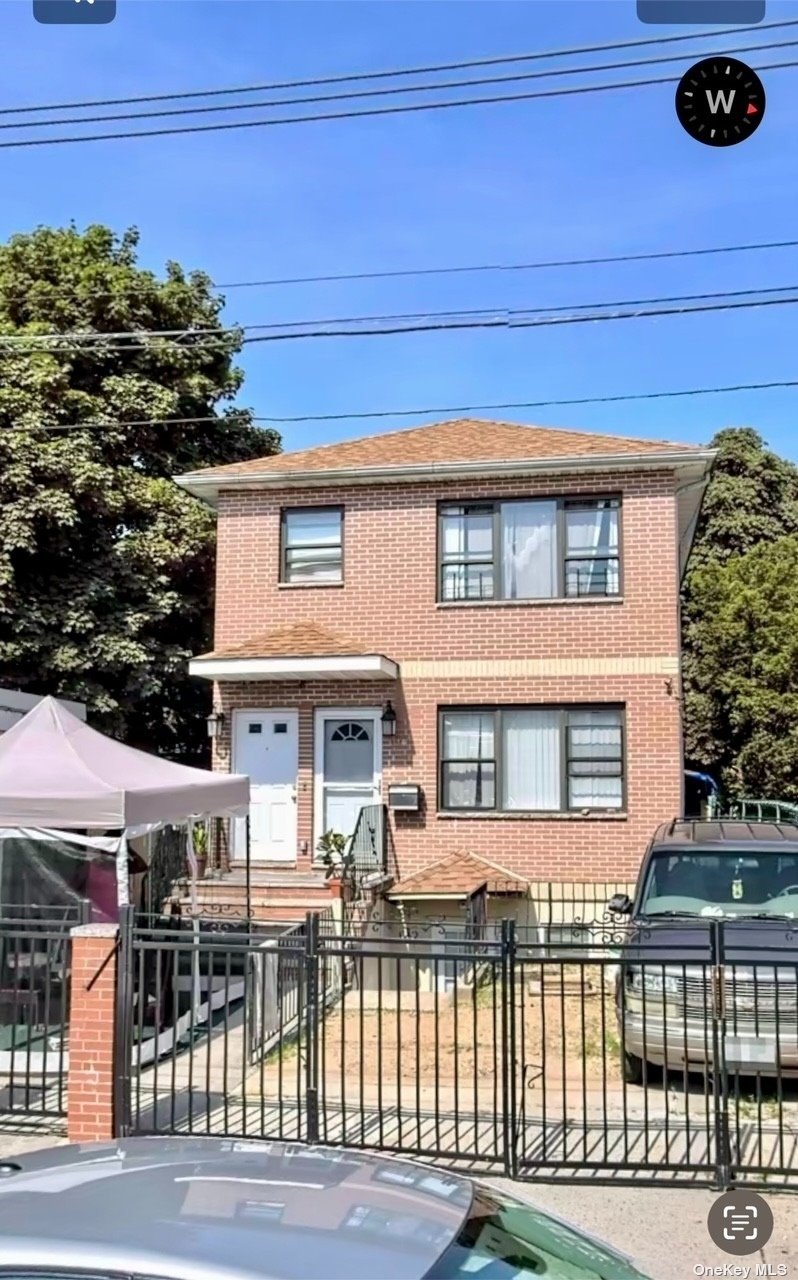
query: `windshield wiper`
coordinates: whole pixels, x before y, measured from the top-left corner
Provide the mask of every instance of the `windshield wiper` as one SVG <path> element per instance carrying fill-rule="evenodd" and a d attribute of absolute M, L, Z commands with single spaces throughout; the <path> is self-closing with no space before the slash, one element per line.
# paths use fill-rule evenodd
<path fill-rule="evenodd" d="M 741 921 L 750 920 L 795 920 L 797 917 L 793 914 L 789 914 L 782 912 L 765 912 L 761 911 L 750 915 L 739 915 L 732 918 Z"/>
<path fill-rule="evenodd" d="M 683 918 L 699 918 L 695 912 L 671 910 L 666 910 L 647 913 L 641 911 L 640 917 L 648 919 Z"/>

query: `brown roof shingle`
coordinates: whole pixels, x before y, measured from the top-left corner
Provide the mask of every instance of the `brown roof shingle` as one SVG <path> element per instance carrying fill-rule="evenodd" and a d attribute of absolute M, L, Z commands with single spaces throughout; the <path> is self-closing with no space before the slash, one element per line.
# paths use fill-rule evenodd
<path fill-rule="evenodd" d="M 489 893 L 508 893 L 527 894 L 529 887 L 529 881 L 473 853 L 458 853 L 450 856 L 400 881 L 389 891 L 388 896 L 398 898 L 415 896 L 424 897 L 451 895 L 469 896 L 485 885 Z"/>
<path fill-rule="evenodd" d="M 618 456 L 667 452 L 690 454 L 699 450 L 698 446 L 517 424 L 469 419 L 456 419 L 322 446 L 208 469 L 200 474 L 209 478 L 254 474 L 278 475 L 298 472 L 355 471 L 373 468 L 423 466 L 437 463 L 521 461 L 544 461 L 585 456 Z"/>
<path fill-rule="evenodd" d="M 199 660 L 216 660 L 242 658 L 359 656 L 373 653 L 374 650 L 341 637 L 313 623 L 303 622 L 282 627 L 240 643 L 200 655 Z"/>

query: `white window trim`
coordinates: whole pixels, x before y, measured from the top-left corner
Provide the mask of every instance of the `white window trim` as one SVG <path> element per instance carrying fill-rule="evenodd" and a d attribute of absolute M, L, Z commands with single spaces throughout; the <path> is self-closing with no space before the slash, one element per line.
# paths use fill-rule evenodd
<path fill-rule="evenodd" d="M 316 707 L 314 714 L 314 780 L 313 803 L 313 860 L 317 859 L 316 847 L 323 833 L 323 792 L 324 724 L 327 719 L 371 720 L 373 724 L 374 760 L 374 780 L 375 804 L 382 796 L 382 765 L 383 745 L 382 720 L 383 708 L 355 706 L 341 707 Z"/>

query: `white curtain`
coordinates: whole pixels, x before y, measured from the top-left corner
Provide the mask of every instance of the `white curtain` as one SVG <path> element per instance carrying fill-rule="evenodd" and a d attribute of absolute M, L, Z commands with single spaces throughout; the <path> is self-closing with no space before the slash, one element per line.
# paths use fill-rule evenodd
<path fill-rule="evenodd" d="M 589 510 L 573 510 L 567 512 L 567 532 L 568 556 L 576 557 L 583 553 L 589 564 L 576 566 L 581 575 L 587 574 L 586 588 L 588 593 L 595 585 L 599 592 L 614 594 L 619 590 L 617 563 L 593 559 L 597 553 L 618 556 L 618 512 L 616 508 L 597 508 Z"/>
<path fill-rule="evenodd" d="M 503 579 L 503 596 L 509 599 L 549 598 L 557 595 L 556 505 L 553 501 L 504 503 L 501 508 Z"/>
<path fill-rule="evenodd" d="M 503 808 L 537 811 L 559 810 L 561 806 L 560 785 L 560 718 L 557 711 L 537 710 L 505 711 L 502 716 L 503 749 Z"/>
<path fill-rule="evenodd" d="M 492 714 L 470 713 L 457 713 L 443 717 L 444 758 L 448 761 L 474 761 L 473 765 L 466 763 L 453 763 L 448 765 L 447 800 L 449 805 L 458 808 L 492 806 L 494 798 L 494 764 L 478 765 L 479 760 L 492 761 L 494 757 L 494 731 Z"/>
<path fill-rule="evenodd" d="M 493 758 L 493 715 L 478 713 L 459 713 L 444 716 L 444 731 L 445 759 L 466 759 Z"/>
<path fill-rule="evenodd" d="M 620 718 L 617 712 L 609 711 L 580 712 L 578 721 L 572 722 L 570 730 L 570 747 L 572 773 L 569 781 L 570 791 L 570 804 L 572 808 L 620 808 L 622 804 L 622 777 L 597 771 L 611 767 L 604 763 L 595 765 L 596 773 L 590 773 L 590 759 L 595 758 L 603 762 L 621 760 L 620 729 Z M 575 759 L 581 762 L 579 774 L 573 774 L 573 763 Z"/>

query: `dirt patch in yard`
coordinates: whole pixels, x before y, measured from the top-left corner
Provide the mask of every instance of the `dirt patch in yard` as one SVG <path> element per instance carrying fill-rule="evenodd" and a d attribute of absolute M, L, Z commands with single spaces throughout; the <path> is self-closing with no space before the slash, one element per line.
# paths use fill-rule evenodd
<path fill-rule="evenodd" d="M 536 1082 L 597 1088 L 620 1081 L 619 1041 L 612 992 L 578 975 L 557 969 L 542 989 L 539 976 L 516 986 L 513 1010 L 504 1011 L 501 983 L 434 997 L 432 1007 L 417 1008 L 412 992 L 394 1008 L 367 1009 L 357 992 L 347 994 L 344 1002 L 328 1013 L 323 1023 L 318 1065 L 329 1085 L 351 1086 L 361 1078 L 366 1086 L 376 1083 L 469 1088 L 500 1087 L 511 1018 L 515 1020 L 515 1040 L 523 1054 L 523 1077 L 526 1087 L 535 1088 Z"/>

